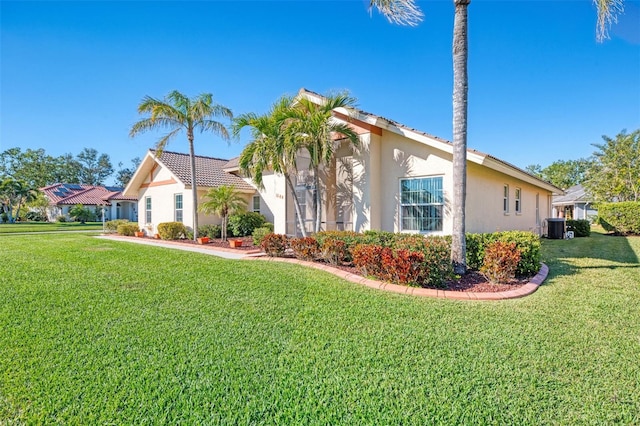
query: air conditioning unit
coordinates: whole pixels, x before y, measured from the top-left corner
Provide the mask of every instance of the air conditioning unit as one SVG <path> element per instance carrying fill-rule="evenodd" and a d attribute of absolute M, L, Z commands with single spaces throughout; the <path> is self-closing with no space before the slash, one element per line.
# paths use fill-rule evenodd
<path fill-rule="evenodd" d="M 574 231 L 567 231 L 566 234 L 566 238 L 569 239 L 573 239 L 575 235 L 574 236 Z"/>

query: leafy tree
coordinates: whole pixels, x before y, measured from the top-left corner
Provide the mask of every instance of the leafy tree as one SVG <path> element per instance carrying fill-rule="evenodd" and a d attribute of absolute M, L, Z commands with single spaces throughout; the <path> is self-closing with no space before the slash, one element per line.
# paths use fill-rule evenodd
<path fill-rule="evenodd" d="M 602 137 L 605 143 L 601 144 L 592 144 L 598 149 L 593 155 L 594 160 L 593 165 L 588 171 L 585 185 L 590 194 L 598 201 L 612 202 L 617 201 L 640 201 L 640 128 L 629 135 L 624 130 L 613 139 L 607 136 Z"/>
<path fill-rule="evenodd" d="M 56 159 L 46 154 L 44 149 L 39 149 L 35 150 L 29 149 L 23 152 L 19 147 L 8 149 L 0 154 L 0 176 L 5 175 L 24 182 L 30 187 L 35 188 L 39 188 L 56 182 L 55 174 L 56 166 Z"/>
<path fill-rule="evenodd" d="M 78 184 L 82 183 L 81 180 L 81 174 L 82 166 L 71 153 L 68 153 L 56 158 L 55 173 L 55 177 L 54 182 L 58 182 Z"/>
<path fill-rule="evenodd" d="M 345 108 L 349 109 L 355 107 L 355 98 L 350 97 L 346 92 L 334 95 L 329 95 L 324 97 L 321 104 L 316 103 L 306 98 L 297 99 L 295 104 L 290 108 L 287 129 L 288 136 L 296 140 L 295 146 L 303 147 L 310 155 L 310 167 L 313 172 L 314 185 L 316 189 L 314 205 L 315 233 L 320 232 L 321 228 L 322 196 L 320 174 L 320 170 L 323 166 L 327 166 L 333 159 L 337 138 L 344 139 L 355 146 L 359 146 L 359 139 L 357 133 L 347 124 L 339 123 L 333 120 L 332 112 L 337 108 Z"/>
<path fill-rule="evenodd" d="M 108 155 L 106 154 L 98 154 L 97 150 L 92 148 L 84 148 L 82 152 L 76 156 L 76 161 L 81 165 L 80 174 L 80 179 L 81 183 L 89 185 L 102 185 L 107 177 L 109 177 L 113 172 L 113 168 Z"/>
<path fill-rule="evenodd" d="M 202 94 L 194 98 L 188 98 L 178 91 L 172 91 L 162 101 L 148 96 L 144 97 L 138 108 L 139 114 L 149 114 L 151 115 L 134 124 L 130 131 L 130 136 L 133 137 L 141 133 L 162 128 L 169 129 L 169 133 L 164 136 L 157 142 L 156 148 L 159 156 L 169 141 L 184 129 L 186 131 L 189 147 L 191 167 L 191 184 L 193 199 L 193 218 L 194 242 L 197 238 L 198 221 L 197 208 L 198 203 L 194 143 L 194 130 L 211 132 L 228 141 L 229 137 L 227 128 L 220 122 L 213 120 L 214 117 L 222 117 L 232 119 L 233 115 L 229 108 L 213 102 L 213 94 Z"/>
<path fill-rule="evenodd" d="M 229 215 L 242 210 L 246 207 L 246 202 L 239 191 L 237 191 L 233 185 L 223 185 L 218 187 L 210 189 L 205 196 L 206 201 L 200 205 L 199 210 L 206 214 L 210 214 L 214 213 L 219 215 L 222 219 L 221 228 L 222 240 L 227 241 L 227 224 Z"/>
<path fill-rule="evenodd" d="M 6 177 L 0 184 L 0 200 L 3 212 L 7 216 L 9 223 L 15 223 L 15 217 L 19 216 L 20 209 L 24 202 L 27 202 L 35 199 L 37 195 L 37 191 L 30 187 L 23 181 L 17 180 L 11 177 Z M 14 207 L 16 207 L 16 213 L 14 218 L 13 211 Z"/>
<path fill-rule="evenodd" d="M 121 162 L 118 163 L 119 170 L 116 173 L 116 178 L 115 180 L 117 185 L 120 186 L 125 187 L 133 176 L 135 172 L 141 161 L 140 157 L 136 157 L 131 160 L 132 166 L 131 168 L 123 168 L 123 163 Z"/>
<path fill-rule="evenodd" d="M 566 189 L 570 187 L 584 182 L 588 170 L 592 162 L 587 159 L 579 159 L 577 160 L 559 160 L 544 168 L 539 165 L 531 165 L 527 166 L 526 170 L 542 179 L 551 183 L 559 188 Z"/>
<path fill-rule="evenodd" d="M 468 61 L 468 35 L 467 10 L 470 0 L 453 0 L 455 11 L 454 15 L 453 42 L 453 187 L 452 210 L 453 222 L 451 256 L 455 274 L 462 274 L 466 273 L 465 209 L 466 197 L 466 173 L 468 81 L 467 67 Z M 416 5 L 414 0 L 370 0 L 370 8 L 375 7 L 391 22 L 409 26 L 417 25 L 422 19 L 422 12 Z M 598 11 L 597 37 L 599 42 L 608 37 L 607 31 L 611 23 L 616 21 L 616 15 L 622 11 L 623 0 L 594 0 Z"/>
<path fill-rule="evenodd" d="M 233 133 L 237 137 L 241 130 L 248 127 L 251 129 L 252 140 L 246 145 L 239 158 L 239 166 L 243 173 L 250 178 L 260 189 L 264 188 L 263 181 L 263 175 L 265 171 L 271 171 L 284 176 L 287 187 L 293 199 L 298 221 L 302 234 L 306 238 L 306 231 L 299 201 L 292 178 L 297 172 L 296 157 L 299 147 L 295 139 L 286 137 L 286 128 L 293 99 L 287 96 L 283 96 L 275 103 L 267 114 L 259 115 L 252 113 L 243 114 L 235 119 L 233 125 Z"/>
<path fill-rule="evenodd" d="M 85 207 L 81 204 L 76 204 L 69 212 L 69 216 L 75 220 L 80 222 L 84 224 L 86 222 L 95 219 L 95 214 L 90 209 Z"/>

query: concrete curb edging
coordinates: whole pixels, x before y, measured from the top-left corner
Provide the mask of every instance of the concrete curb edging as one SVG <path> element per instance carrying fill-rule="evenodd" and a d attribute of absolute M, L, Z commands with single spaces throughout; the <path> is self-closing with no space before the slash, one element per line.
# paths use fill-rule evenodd
<path fill-rule="evenodd" d="M 542 263 L 539 272 L 526 284 L 516 289 L 499 292 L 464 292 L 412 287 L 399 285 L 370 279 L 335 268 L 329 265 L 289 258 L 261 256 L 257 257 L 246 257 L 242 259 L 252 259 L 275 262 L 281 262 L 297 264 L 325 271 L 351 282 L 375 289 L 402 294 L 407 294 L 416 296 L 464 300 L 502 300 L 520 298 L 534 293 L 547 277 L 549 270 L 546 264 Z"/>

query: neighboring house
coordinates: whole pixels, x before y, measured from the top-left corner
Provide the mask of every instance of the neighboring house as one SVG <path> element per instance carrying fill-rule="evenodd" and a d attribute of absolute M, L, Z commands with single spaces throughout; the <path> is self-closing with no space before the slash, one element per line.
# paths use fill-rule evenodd
<path fill-rule="evenodd" d="M 155 150 L 149 150 L 123 192 L 127 196 L 138 198 L 139 226 L 149 234 L 156 234 L 158 224 L 175 221 L 182 222 L 189 228 L 193 228 L 193 212 L 190 158 L 188 154 L 177 153 L 164 150 L 158 158 Z M 234 185 L 238 191 L 246 194 L 247 205 L 252 208 L 254 204 L 253 196 L 257 195 L 255 188 L 240 177 L 234 174 L 225 172 L 224 167 L 230 162 L 226 160 L 202 156 L 196 156 L 196 168 L 197 190 L 199 203 L 204 201 L 203 197 L 209 189 L 223 185 Z M 209 216 L 198 212 L 198 219 L 199 225 L 212 224 L 219 224 L 222 220 L 216 215 Z"/>
<path fill-rule="evenodd" d="M 54 221 L 60 216 L 69 217 L 69 212 L 75 205 L 80 204 L 87 208 L 94 209 L 99 220 L 102 220 L 102 209 L 104 208 L 104 220 L 125 219 L 132 221 L 137 221 L 137 198 L 123 196 L 121 187 L 84 185 L 76 184 L 63 184 L 59 183 L 42 188 L 41 189 L 49 202 L 47 209 L 47 220 Z"/>
<path fill-rule="evenodd" d="M 335 160 L 322 172 L 323 213 L 322 217 L 323 229 L 353 230 L 361 232 L 369 229 L 439 235 L 447 235 L 452 233 L 451 202 L 453 193 L 452 164 L 453 145 L 449 142 L 364 111 L 339 109 L 334 112 L 334 119 L 348 123 L 359 134 L 360 146 L 355 149 L 343 141 L 336 140 Z M 466 232 L 492 232 L 502 230 L 527 230 L 542 235 L 544 218 L 551 217 L 551 196 L 563 193 L 561 189 L 493 156 L 468 149 L 467 164 Z M 145 198 L 149 198 L 150 207 L 146 222 L 158 223 L 176 218 L 174 194 L 182 194 L 183 221 L 188 227 L 191 222 L 189 187 L 188 155 L 165 152 L 160 160 L 150 151 L 123 193 L 129 196 L 137 196 L 140 201 L 140 225 L 144 225 Z M 264 214 L 274 225 L 275 232 L 296 235 L 300 234 L 292 197 L 285 185 L 284 177 L 276 174 L 263 175 L 264 189 L 259 190 L 240 174 L 236 159 L 229 161 L 197 157 L 199 170 L 205 173 L 198 176 L 198 192 L 203 193 L 206 188 L 224 183 L 233 183 L 247 194 L 249 208 Z M 311 232 L 314 192 L 313 177 L 308 168 L 308 154 L 302 150 L 297 160 L 299 173 L 294 179 L 306 229 Z M 320 95 L 301 88 L 298 95 L 319 103 L 324 99 Z M 180 159 L 181 167 L 174 164 L 167 159 Z M 216 175 L 217 179 L 206 179 L 206 173 Z"/>
<path fill-rule="evenodd" d="M 582 185 L 578 184 L 565 190 L 565 194 L 563 195 L 554 196 L 552 200 L 553 212 L 552 217 L 558 217 L 577 220 L 582 219 L 588 220 L 593 217 L 597 216 L 597 210 L 593 207 L 592 200 L 590 196 Z"/>

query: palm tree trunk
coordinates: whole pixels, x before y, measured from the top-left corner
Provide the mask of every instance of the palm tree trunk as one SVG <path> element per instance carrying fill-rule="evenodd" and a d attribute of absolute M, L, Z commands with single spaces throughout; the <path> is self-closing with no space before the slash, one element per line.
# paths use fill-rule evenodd
<path fill-rule="evenodd" d="M 285 179 L 288 185 L 293 197 L 295 210 L 296 211 L 296 215 L 298 219 L 298 223 L 301 229 L 302 235 L 305 239 L 307 237 L 304 220 L 303 222 L 302 218 L 302 214 L 301 209 L 293 183 L 288 173 L 284 173 Z"/>
<path fill-rule="evenodd" d="M 466 162 L 467 144 L 467 123 L 468 81 L 467 66 L 468 60 L 467 13 L 470 0 L 454 0 L 455 11 L 453 43 L 453 158 L 453 202 L 452 208 L 453 220 L 451 258 L 455 274 L 466 274 L 465 210 L 467 166 Z"/>
<path fill-rule="evenodd" d="M 314 195 L 315 203 L 315 233 L 319 233 L 321 229 L 322 203 L 322 199 L 321 195 L 320 186 L 319 167 L 315 166 L 313 172 L 314 170 L 314 174 L 315 196 Z"/>
<path fill-rule="evenodd" d="M 190 154 L 191 170 L 191 180 L 193 203 L 193 234 L 194 242 L 197 242 L 198 226 L 198 200 L 196 180 L 195 151 L 194 153 L 193 135 L 188 135 L 189 143 Z"/>

